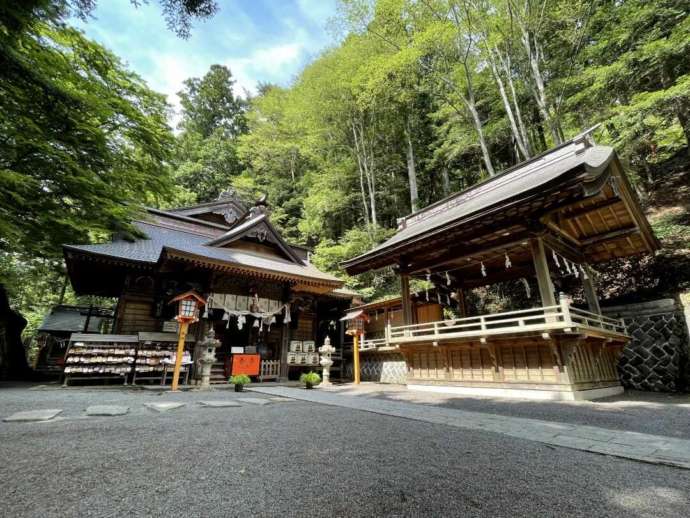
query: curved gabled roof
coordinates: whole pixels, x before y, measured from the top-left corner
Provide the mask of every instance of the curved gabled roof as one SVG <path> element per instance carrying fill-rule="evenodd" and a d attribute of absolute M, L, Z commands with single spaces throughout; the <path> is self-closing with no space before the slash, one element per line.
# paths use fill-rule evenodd
<path fill-rule="evenodd" d="M 611 147 L 594 145 L 588 131 L 563 144 L 472 187 L 444 199 L 399 220 L 398 232 L 388 240 L 367 252 L 342 263 L 348 273 L 359 273 L 371 267 L 379 267 L 396 262 L 396 254 L 403 253 L 407 246 L 451 229 L 455 231 L 479 217 L 485 218 L 493 212 L 498 212 L 510 205 L 535 196 L 548 190 L 555 190 L 573 181 L 579 182 L 583 196 L 594 195 L 608 178 L 610 164 L 618 158 Z M 641 231 L 651 236 L 651 230 L 638 207 L 632 207 Z M 652 249 L 656 246 L 653 237 L 648 240 Z"/>
<path fill-rule="evenodd" d="M 322 272 L 307 261 L 302 259 L 278 236 L 285 251 L 284 255 L 225 246 L 235 238 L 241 237 L 244 227 L 251 228 L 260 223 L 267 223 L 265 213 L 248 219 L 231 229 L 216 224 L 158 210 L 149 210 L 150 219 L 146 221 L 134 221 L 135 225 L 145 237 L 132 240 L 118 239 L 108 243 L 85 245 L 63 245 L 68 264 L 76 255 L 85 255 L 106 260 L 154 266 L 167 259 L 183 260 L 217 269 L 227 269 L 279 280 L 292 280 L 301 284 L 315 284 L 337 288 L 344 282 L 330 274 Z"/>

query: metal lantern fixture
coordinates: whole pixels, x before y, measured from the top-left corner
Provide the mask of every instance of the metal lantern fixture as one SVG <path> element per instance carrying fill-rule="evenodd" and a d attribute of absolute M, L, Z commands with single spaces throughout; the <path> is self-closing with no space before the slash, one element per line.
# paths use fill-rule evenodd
<path fill-rule="evenodd" d="M 193 291 L 189 291 L 173 298 L 170 303 L 178 302 L 178 315 L 174 318 L 180 323 L 184 322 L 191 323 L 198 321 L 199 311 L 200 306 L 206 305 L 205 299 Z"/>
<path fill-rule="evenodd" d="M 364 330 L 365 318 L 355 318 L 346 321 L 347 327 L 345 333 L 351 336 L 361 336 L 364 334 Z"/>
<path fill-rule="evenodd" d="M 178 302 L 178 314 L 175 318 L 179 323 L 179 334 L 177 350 L 171 390 L 176 391 L 178 387 L 184 345 L 189 325 L 190 324 L 198 321 L 199 311 L 199 307 L 206 304 L 206 300 L 194 291 L 188 291 L 173 298 L 170 302 L 170 304 Z"/>

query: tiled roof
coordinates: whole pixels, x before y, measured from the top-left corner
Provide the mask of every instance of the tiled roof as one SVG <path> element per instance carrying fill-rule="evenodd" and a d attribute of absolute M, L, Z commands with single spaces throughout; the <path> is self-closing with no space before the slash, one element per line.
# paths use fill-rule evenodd
<path fill-rule="evenodd" d="M 42 332 L 83 332 L 87 316 L 88 307 L 70 306 L 60 305 L 62 306 L 55 306 L 44 318 L 38 330 Z M 89 325 L 88 332 L 93 333 L 99 332 L 100 325 L 103 318 L 97 315 L 92 315 L 89 321 Z"/>
<path fill-rule="evenodd" d="M 155 222 L 136 221 L 135 224 L 148 238 L 131 241 L 120 239 L 109 243 L 89 245 L 65 245 L 65 251 L 81 252 L 121 260 L 153 264 L 158 263 L 164 251 L 174 255 L 182 255 L 199 259 L 209 259 L 232 266 L 262 270 L 270 273 L 300 277 L 306 280 L 315 280 L 326 283 L 341 284 L 340 280 L 336 277 L 321 271 L 309 263 L 297 263 L 279 257 L 269 256 L 238 249 L 208 246 L 209 230 L 217 237 L 222 236 L 224 231 L 205 226 L 203 235 L 189 225 L 179 226 L 175 220 L 166 221 L 159 211 Z"/>
<path fill-rule="evenodd" d="M 399 230 L 394 236 L 368 252 L 343 263 L 347 267 L 368 259 L 377 254 L 403 245 L 407 242 L 455 222 L 460 222 L 478 212 L 501 206 L 510 201 L 540 189 L 557 180 L 562 180 L 575 173 L 584 171 L 595 177 L 602 172 L 616 154 L 611 147 L 592 145 L 585 133 L 553 149 L 521 164 L 464 191 L 455 194 L 410 215 L 400 221 Z"/>

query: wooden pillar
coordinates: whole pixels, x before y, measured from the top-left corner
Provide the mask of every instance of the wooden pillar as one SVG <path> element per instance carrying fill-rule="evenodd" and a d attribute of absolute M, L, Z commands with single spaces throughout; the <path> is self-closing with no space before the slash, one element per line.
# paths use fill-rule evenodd
<path fill-rule="evenodd" d="M 403 321 L 404 325 L 409 325 L 413 323 L 412 309 L 411 304 L 409 282 L 409 274 L 401 273 L 400 276 L 401 291 L 402 305 Z"/>
<path fill-rule="evenodd" d="M 584 294 L 588 304 L 589 310 L 594 313 L 598 314 L 602 314 L 597 295 L 595 286 L 593 281 L 591 272 L 587 270 L 587 278 L 583 278 L 583 282 Z"/>
<path fill-rule="evenodd" d="M 289 344 L 291 337 L 291 327 L 290 323 L 285 324 L 284 321 L 281 325 L 281 340 L 280 357 L 279 376 L 282 381 L 286 381 L 289 375 L 288 358 Z M 291 291 L 289 286 L 285 285 L 283 288 L 282 299 L 285 301 L 290 301 L 291 297 Z"/>
<path fill-rule="evenodd" d="M 458 311 L 461 318 L 467 317 L 467 310 L 464 290 L 459 287 L 456 293 L 458 304 Z"/>
<path fill-rule="evenodd" d="M 536 275 L 542 304 L 542 306 L 556 306 L 556 301 L 554 291 L 554 287 L 550 277 L 548 263 L 546 257 L 544 244 L 542 238 L 531 238 L 530 244 L 533 260 Z"/>

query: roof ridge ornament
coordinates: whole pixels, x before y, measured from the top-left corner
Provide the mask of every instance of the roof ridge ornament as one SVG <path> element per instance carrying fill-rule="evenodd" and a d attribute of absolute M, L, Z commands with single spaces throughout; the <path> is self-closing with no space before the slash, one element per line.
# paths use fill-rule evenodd
<path fill-rule="evenodd" d="M 228 189 L 220 192 L 217 198 L 217 201 L 222 201 L 232 199 L 237 199 L 238 197 L 236 190 L 232 188 Z"/>

